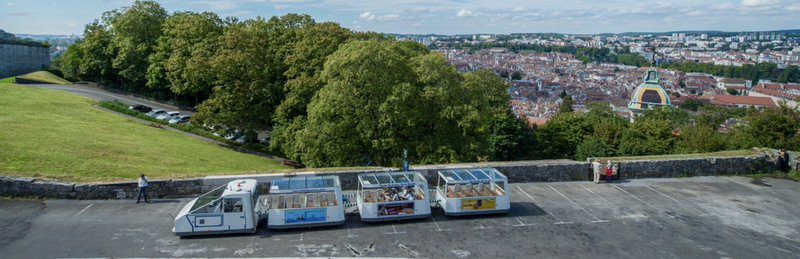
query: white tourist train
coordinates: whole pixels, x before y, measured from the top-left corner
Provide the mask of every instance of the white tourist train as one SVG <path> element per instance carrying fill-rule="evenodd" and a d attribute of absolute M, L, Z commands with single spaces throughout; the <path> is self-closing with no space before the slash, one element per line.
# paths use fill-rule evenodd
<path fill-rule="evenodd" d="M 268 198 L 265 199 L 268 210 L 268 228 L 277 229 L 332 225 L 344 224 L 345 220 L 343 205 L 339 200 L 343 196 L 338 176 L 309 176 L 307 177 L 286 177 L 274 179 L 271 185 Z"/>
<path fill-rule="evenodd" d="M 255 233 L 259 219 L 256 212 L 260 210 L 258 203 L 257 181 L 252 179 L 230 181 L 227 185 L 219 187 L 192 200 L 181 210 L 175 218 L 175 222 L 172 232 L 179 236 L 226 233 Z"/>
<path fill-rule="evenodd" d="M 507 177 L 494 168 L 474 168 L 472 169 L 454 169 L 438 171 L 438 182 L 436 192 L 436 196 L 446 215 L 454 216 L 499 213 L 504 213 L 510 211 L 510 199 L 506 189 L 508 185 L 508 181 Z"/>
<path fill-rule="evenodd" d="M 428 195 L 428 185 L 426 179 L 418 172 L 384 172 L 380 173 L 367 173 L 358 175 L 359 185 L 357 195 L 357 206 L 362 220 L 367 222 L 419 218 L 425 218 L 431 215 L 430 201 Z"/>
<path fill-rule="evenodd" d="M 431 204 L 435 203 L 442 207 L 445 215 L 452 216 L 509 212 L 510 206 L 507 190 L 508 182 L 506 176 L 493 168 L 439 170 L 437 174 L 439 180 L 435 192 L 436 200 L 430 200 L 428 182 L 420 172 L 391 172 L 358 174 L 358 187 L 355 204 L 344 204 L 348 200 L 342 195 L 341 184 L 338 176 L 301 176 L 276 178 L 272 180 L 268 194 L 259 196 L 258 183 L 255 179 L 234 180 L 192 200 L 178 213 L 174 220 L 173 233 L 180 236 L 231 233 L 255 233 L 261 221 L 266 220 L 267 227 L 271 229 L 299 228 L 343 224 L 345 220 L 344 206 L 356 206 L 362 221 L 392 221 L 416 218 L 426 218 L 431 216 Z"/>

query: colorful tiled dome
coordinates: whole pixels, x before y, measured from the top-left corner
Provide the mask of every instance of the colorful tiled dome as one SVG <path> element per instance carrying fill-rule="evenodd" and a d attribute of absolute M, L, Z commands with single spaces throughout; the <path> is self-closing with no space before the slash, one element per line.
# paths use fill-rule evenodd
<path fill-rule="evenodd" d="M 645 81 L 635 89 L 628 104 L 628 108 L 632 110 L 643 110 L 655 106 L 668 106 L 671 104 L 668 93 L 659 85 L 658 73 L 652 66 L 646 73 L 643 79 Z"/>

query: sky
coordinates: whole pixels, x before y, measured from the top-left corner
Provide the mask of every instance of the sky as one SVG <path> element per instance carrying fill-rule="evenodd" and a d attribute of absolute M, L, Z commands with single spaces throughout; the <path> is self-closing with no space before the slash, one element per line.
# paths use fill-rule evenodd
<path fill-rule="evenodd" d="M 159 2 L 168 12 L 183 11 L 211 11 L 222 17 L 235 16 L 243 20 L 260 16 L 264 17 L 279 16 L 289 13 L 302 13 L 311 15 L 316 21 L 332 21 L 356 31 L 374 31 L 386 33 L 415 34 L 499 34 L 549 32 L 575 34 L 591 33 L 656 32 L 691 30 L 756 31 L 800 29 L 800 0 L 684 0 L 662 1 L 638 0 L 450 0 L 197 0 L 164 0 Z M 81 35 L 86 24 L 101 17 L 103 12 L 129 6 L 135 1 L 123 0 L 0 0 L 0 29 L 17 34 L 70 34 Z"/>

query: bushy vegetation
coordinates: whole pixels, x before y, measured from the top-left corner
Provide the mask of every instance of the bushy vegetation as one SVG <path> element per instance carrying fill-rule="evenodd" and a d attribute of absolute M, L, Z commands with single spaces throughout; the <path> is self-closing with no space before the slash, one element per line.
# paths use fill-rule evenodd
<path fill-rule="evenodd" d="M 680 108 L 647 110 L 634 124 L 616 116 L 607 105 L 593 105 L 590 113 L 574 114 L 566 97 L 561 112 L 543 126 L 530 129 L 523 120 L 510 115 L 505 81 L 489 71 L 459 72 L 440 55 L 415 42 L 399 41 L 373 32 L 353 32 L 333 22 L 315 22 L 309 15 L 289 14 L 279 17 L 247 19 L 221 18 L 214 13 L 178 12 L 170 14 L 154 1 L 135 1 L 132 6 L 108 12 L 85 27 L 84 38 L 71 45 L 53 64 L 68 78 L 74 80 L 93 80 L 113 87 L 196 106 L 195 121 L 245 133 L 252 138 L 255 132 L 272 131 L 270 151 L 314 167 L 366 165 L 399 166 L 403 149 L 408 150 L 410 161 L 417 164 L 548 158 L 579 158 L 602 155 L 637 155 L 711 151 L 758 146 L 797 148 L 797 113 L 790 110 L 734 112 L 693 106 L 700 113 L 690 115 Z M 642 57 L 623 50 L 566 46 L 516 45 L 507 47 L 520 51 L 571 53 L 585 62 L 621 62 L 633 65 L 646 65 Z M 726 134 L 716 131 L 717 125 L 734 114 L 745 123 Z M 201 130 L 189 126 L 186 130 L 206 136 Z M 704 127 L 690 128 L 689 118 Z M 772 120 L 765 129 L 762 114 Z M 698 144 L 697 139 L 715 140 Z"/>
<path fill-rule="evenodd" d="M 172 99 L 197 105 L 196 121 L 246 133 L 252 137 L 256 131 L 272 131 L 271 151 L 312 166 L 342 166 L 374 164 L 399 166 L 402 149 L 408 149 L 411 160 L 421 163 L 465 162 L 492 157 L 509 157 L 510 150 L 499 150 L 495 147 L 515 148 L 517 138 L 491 135 L 490 123 L 511 123 L 511 131 L 522 124 L 520 119 L 506 116 L 508 97 L 504 81 L 489 71 L 479 71 L 461 74 L 441 56 L 416 43 L 408 41 L 398 42 L 384 35 L 368 32 L 353 32 L 332 22 L 317 23 L 307 15 L 290 14 L 280 17 L 258 18 L 241 21 L 234 18 L 223 19 L 212 13 L 178 12 L 169 15 L 157 2 L 137 0 L 132 6 L 104 13 L 103 17 L 87 25 L 84 38 L 69 47 L 61 57 L 53 62 L 66 77 L 76 80 L 94 80 L 108 85 L 158 98 Z"/>

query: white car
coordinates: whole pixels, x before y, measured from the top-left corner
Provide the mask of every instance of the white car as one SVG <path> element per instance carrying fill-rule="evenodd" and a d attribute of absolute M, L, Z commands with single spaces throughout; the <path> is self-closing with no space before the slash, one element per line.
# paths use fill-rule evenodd
<path fill-rule="evenodd" d="M 156 109 L 158 110 L 153 110 L 145 114 L 148 116 L 152 117 L 156 117 L 162 115 L 166 113 L 166 111 L 161 109 Z"/>
<path fill-rule="evenodd" d="M 188 124 L 191 117 L 190 115 L 177 115 L 168 121 L 169 124 Z"/>
<path fill-rule="evenodd" d="M 178 111 L 169 111 L 171 112 L 167 112 L 156 117 L 156 119 L 163 120 L 170 120 L 170 119 L 180 115 L 180 112 Z"/>

